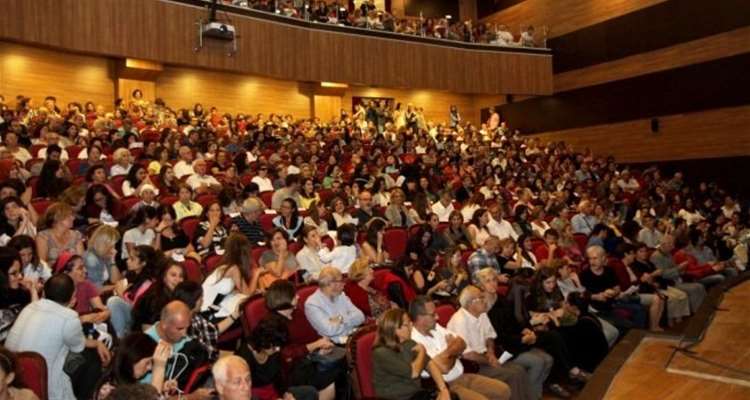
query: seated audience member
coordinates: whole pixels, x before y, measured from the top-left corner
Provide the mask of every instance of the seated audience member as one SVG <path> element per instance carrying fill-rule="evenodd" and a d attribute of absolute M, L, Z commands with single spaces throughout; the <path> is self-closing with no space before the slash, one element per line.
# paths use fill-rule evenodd
<path fill-rule="evenodd" d="M 459 297 L 460 309 L 454 313 L 446 327 L 449 332 L 455 332 L 467 345 L 461 357 L 479 364 L 479 374 L 487 377 L 496 379 L 505 383 L 509 386 L 511 393 L 511 399 L 532 399 L 529 385 L 530 379 L 527 375 L 524 367 L 513 362 L 500 363 L 499 356 L 495 354 L 495 341 L 497 335 L 488 318 L 486 300 L 482 292 L 479 288 L 470 285 L 463 289 Z M 534 382 L 540 382 L 540 377 L 534 377 Z M 540 385 L 535 391 L 541 392 L 542 389 Z"/>
<path fill-rule="evenodd" d="M 294 279 L 299 269 L 299 265 L 294 254 L 290 252 L 288 246 L 289 242 L 289 238 L 284 230 L 278 228 L 269 233 L 271 248 L 263 253 L 260 258 L 259 263 L 260 268 L 257 273 L 258 275 L 258 287 L 262 292 L 275 281 L 281 279 Z"/>
<path fill-rule="evenodd" d="M 385 211 L 385 216 L 391 227 L 410 227 L 415 223 L 411 216 L 411 214 L 404 204 L 405 200 L 405 193 L 399 188 L 395 188 L 391 190 L 390 201 L 390 205 L 388 205 Z"/>
<path fill-rule="evenodd" d="M 512 224 L 503 218 L 503 205 L 495 203 L 489 207 L 491 218 L 487 226 L 491 235 L 495 236 L 502 240 L 503 239 L 510 237 L 517 241 L 518 237 L 518 233 L 513 229 Z"/>
<path fill-rule="evenodd" d="M 34 222 L 29 211 L 20 199 L 16 197 L 9 197 L 0 201 L 0 244 L 6 245 L 14 236 L 23 235 L 36 236 L 37 230 Z"/>
<path fill-rule="evenodd" d="M 438 215 L 439 222 L 448 222 L 454 211 L 453 203 L 453 193 L 449 190 L 443 190 L 440 195 L 440 199 L 432 205 L 431 210 L 434 213 Z"/>
<path fill-rule="evenodd" d="M 187 146 L 181 146 L 178 151 L 179 160 L 174 166 L 174 174 L 177 179 L 180 179 L 184 176 L 189 176 L 195 174 L 192 166 L 193 158 L 193 154 L 191 149 Z"/>
<path fill-rule="evenodd" d="M 320 202 L 320 198 L 319 194 L 315 190 L 315 181 L 311 178 L 306 178 L 303 183 L 299 197 L 300 201 L 299 206 L 302 209 L 309 210 L 312 203 L 316 202 Z"/>
<path fill-rule="evenodd" d="M 445 383 L 441 371 L 435 362 L 430 359 L 424 347 L 411 339 L 412 322 L 407 312 L 402 309 L 396 308 L 386 311 L 378 320 L 378 330 L 372 353 L 373 374 L 372 379 L 377 397 L 398 400 L 427 399 L 448 400 L 454 397 Z M 420 383 L 421 372 L 427 370 L 435 385 L 435 389 L 423 389 Z"/>
<path fill-rule="evenodd" d="M 184 267 L 180 264 L 175 262 L 171 262 L 163 267 L 157 274 L 153 283 L 134 306 L 132 313 L 132 324 L 136 331 L 144 331 L 154 324 L 158 319 L 159 314 L 163 307 L 172 299 L 176 286 L 186 279 L 186 273 Z"/>
<path fill-rule="evenodd" d="M 343 291 L 344 283 L 341 272 L 337 269 L 332 267 L 324 267 L 320 273 L 318 281 L 319 287 L 306 301 L 304 307 L 306 316 L 311 325 L 321 336 L 329 338 L 333 343 L 344 344 L 355 329 L 363 323 L 365 318 L 363 312 L 357 308 Z"/>
<path fill-rule="evenodd" d="M 448 330 L 437 324 L 437 316 L 434 303 L 426 297 L 420 295 L 409 305 L 409 315 L 413 323 L 411 334 L 411 339 L 424 347 L 426 353 L 436 365 L 443 376 L 444 381 L 461 399 L 492 400 L 499 399 L 506 400 L 511 398 L 511 391 L 507 384 L 500 381 L 480 375 L 464 372 L 464 367 L 459 358 L 467 347 L 466 343 L 459 335 Z M 422 371 L 422 377 L 428 377 L 426 373 Z"/>
<path fill-rule="evenodd" d="M 133 165 L 131 161 L 131 155 L 128 149 L 120 148 L 115 150 L 112 156 L 112 160 L 113 164 L 110 169 L 109 176 L 127 175 Z"/>
<path fill-rule="evenodd" d="M 148 246 L 136 246 L 127 261 L 127 270 L 122 278 L 114 283 L 113 294 L 107 301 L 107 307 L 111 313 L 111 321 L 117 337 L 124 337 L 132 325 L 132 319 L 131 315 L 133 306 L 143 295 L 153 283 L 153 278 L 163 267 L 166 262 L 162 253 Z"/>
<path fill-rule="evenodd" d="M 73 280 L 76 286 L 76 302 L 74 308 L 79 314 L 82 323 L 100 323 L 109 320 L 110 313 L 106 306 L 103 302 L 95 285 L 86 279 L 86 270 L 81 256 L 63 253 L 58 260 L 57 271 L 68 274 Z"/>
<path fill-rule="evenodd" d="M 117 197 L 110 193 L 106 186 L 98 184 L 93 184 L 87 189 L 84 209 L 85 215 L 90 225 L 99 224 L 104 224 L 117 227 L 119 223 L 115 218 L 117 204 L 116 203 Z"/>
<path fill-rule="evenodd" d="M 149 337 L 157 343 L 166 342 L 171 348 L 171 356 L 167 362 L 167 370 L 178 368 L 184 368 L 182 373 L 176 379 L 179 387 L 184 387 L 193 370 L 204 364 L 208 359 L 207 352 L 200 342 L 191 338 L 187 334 L 192 318 L 192 311 L 186 304 L 177 300 L 167 303 L 161 311 L 159 320 L 145 332 Z M 148 383 L 153 380 L 153 374 L 149 371 L 139 382 Z M 184 357 L 174 356 L 181 353 Z M 188 360 L 186 366 L 184 359 Z"/>
<path fill-rule="evenodd" d="M 370 263 L 379 264 L 383 264 L 389 260 L 389 256 L 388 252 L 384 250 L 383 243 L 386 226 L 386 222 L 382 219 L 377 217 L 370 221 L 365 232 L 365 241 L 362 243 L 360 248 L 362 256 L 367 258 Z"/>
<path fill-rule="evenodd" d="M 607 265 L 607 256 L 605 250 L 599 246 L 591 246 L 586 251 L 590 267 L 582 272 L 580 276 L 580 281 L 591 297 L 591 304 L 601 317 L 614 324 L 621 332 L 634 326 L 644 328 L 647 320 L 645 311 L 640 303 L 640 298 L 636 301 L 627 294 L 623 295 L 619 286 L 619 282 L 613 269 Z M 631 321 L 627 321 L 615 316 L 613 312 L 615 308 L 621 308 L 629 310 L 632 314 Z"/>
<path fill-rule="evenodd" d="M 300 188 L 299 175 L 295 174 L 291 174 L 286 177 L 285 182 L 285 187 L 279 189 L 275 191 L 272 197 L 272 209 L 279 211 L 282 205 L 282 203 L 285 199 L 290 198 L 295 201 L 295 205 L 299 203 L 299 190 Z"/>
<path fill-rule="evenodd" d="M 206 318 L 200 311 L 202 300 L 203 302 L 203 291 L 202 287 L 199 283 L 190 281 L 183 281 L 176 286 L 173 292 L 172 300 L 179 300 L 186 304 L 192 311 L 192 317 L 190 326 L 188 330 L 188 336 L 192 339 L 199 341 L 206 350 L 209 360 L 213 361 L 217 360 L 219 356 L 218 341 L 219 336 L 233 326 L 240 316 L 240 306 L 234 310 L 226 317 L 215 323 Z"/>
<path fill-rule="evenodd" d="M 529 206 L 520 203 L 515 206 L 514 211 L 514 216 L 513 229 L 521 235 L 519 236 L 526 236 L 532 238 L 536 237 L 529 220 L 529 215 L 530 211 Z"/>
<path fill-rule="evenodd" d="M 508 282 L 508 277 L 504 273 L 497 257 L 497 254 L 500 249 L 500 242 L 496 237 L 492 236 L 486 240 L 481 248 L 472 253 L 467 262 L 467 266 L 473 280 L 476 272 L 484 268 L 489 267 L 495 269 L 498 273 L 502 282 Z"/>
<path fill-rule="evenodd" d="M 355 244 L 357 232 L 355 226 L 351 224 L 344 224 L 337 229 L 336 241 L 337 245 L 333 250 L 329 250 L 326 246 L 321 246 L 319 253 L 320 260 L 326 265 L 329 265 L 340 270 L 343 273 L 347 273 L 351 265 L 357 257 L 357 249 Z"/>
<path fill-rule="evenodd" d="M 719 262 L 705 243 L 706 239 L 706 234 L 696 229 L 690 231 L 689 238 L 690 242 L 688 246 L 678 250 L 672 255 L 677 264 L 687 261 L 685 275 L 691 279 L 700 283 L 707 287 L 710 287 L 722 282 L 727 278 L 733 277 L 737 275 L 737 270 L 726 262 Z"/>
<path fill-rule="evenodd" d="M 157 211 L 160 218 L 159 225 L 154 229 L 159 236 L 158 240 L 161 249 L 167 257 L 172 258 L 176 256 L 186 256 L 198 257 L 189 239 L 180 225 L 176 223 L 176 214 L 173 208 L 168 206 L 160 206 Z"/>
<path fill-rule="evenodd" d="M 14 236 L 8 243 L 7 246 L 17 251 L 20 256 L 23 274 L 23 278 L 36 283 L 38 288 L 52 276 L 52 269 L 48 266 L 40 261 L 37 253 L 35 240 L 32 237 L 24 235 Z"/>
<path fill-rule="evenodd" d="M 43 165 L 39 175 L 39 179 L 36 184 L 36 196 L 55 199 L 70 185 L 69 174 L 67 167 L 58 160 L 48 159 Z"/>
<path fill-rule="evenodd" d="M 131 168 L 122 184 L 122 192 L 124 196 L 133 196 L 138 194 L 144 185 L 153 185 L 148 175 L 146 168 L 141 165 L 136 165 Z"/>
<path fill-rule="evenodd" d="M 268 176 L 268 171 L 269 167 L 265 164 L 259 166 L 258 170 L 258 174 L 251 179 L 251 182 L 258 185 L 259 192 L 265 192 L 274 190 L 273 185 L 271 180 Z"/>
<path fill-rule="evenodd" d="M 565 264 L 573 264 L 572 260 L 568 258 L 562 249 L 558 245 L 559 235 L 557 231 L 553 229 L 549 229 L 543 234 L 544 244 L 535 248 L 534 250 L 534 254 L 539 266 L 555 268 L 560 265 Z"/>
<path fill-rule="evenodd" d="M 208 319 L 213 321 L 228 316 L 236 309 L 238 304 L 248 296 L 252 295 L 256 290 L 258 278 L 258 274 L 252 271 L 251 266 L 250 245 L 246 237 L 234 231 L 227 239 L 225 252 L 220 260 L 219 265 L 203 282 L 203 299 L 200 312 L 209 315 Z"/>
<path fill-rule="evenodd" d="M 353 223 L 354 219 L 348 211 L 346 207 L 346 200 L 340 196 L 335 196 L 331 201 L 331 207 L 332 211 L 327 220 L 326 219 L 327 225 L 329 230 L 336 230 L 341 225 Z"/>
<path fill-rule="evenodd" d="M 120 235 L 117 229 L 107 225 L 100 225 L 91 234 L 88 240 L 88 247 L 83 257 L 88 279 L 99 289 L 103 288 L 106 282 L 110 282 L 114 283 L 120 280 L 120 271 L 115 264 L 116 254 L 117 254 L 116 245 L 120 239 Z"/>
<path fill-rule="evenodd" d="M 143 207 L 136 212 L 130 223 L 133 227 L 124 233 L 122 241 L 121 257 L 126 260 L 134 248 L 141 245 L 159 248 L 160 236 L 155 231 L 159 223 L 159 215 L 158 210 L 152 207 Z"/>
<path fill-rule="evenodd" d="M 200 221 L 196 229 L 193 241 L 193 245 L 198 255 L 204 257 L 215 254 L 221 255 L 224 250 L 224 243 L 228 233 L 222 222 L 224 218 L 223 212 L 221 206 L 218 202 L 214 202 L 207 207 L 201 214 Z"/>
<path fill-rule="evenodd" d="M 99 379 L 101 365 L 105 366 L 109 363 L 111 355 L 104 342 L 93 339 L 87 339 L 84 335 L 78 314 L 70 308 L 75 303 L 75 282 L 66 274 L 58 274 L 48 280 L 44 287 L 45 298 L 31 304 L 23 310 L 16 320 L 8 335 L 5 345 L 9 350 L 17 352 L 26 351 L 35 351 L 43 356 L 47 365 L 47 370 L 49 398 L 58 400 L 79 398 L 89 398 L 92 394 L 95 382 Z M 64 371 L 64 366 L 69 353 L 82 353 L 87 348 L 95 350 L 98 357 L 83 356 L 87 362 L 75 371 L 71 378 L 70 371 Z M 59 327 L 59 329 L 49 329 L 53 326 Z"/>
<path fill-rule="evenodd" d="M 322 201 L 314 201 L 309 205 L 308 214 L 303 220 L 303 224 L 306 226 L 312 226 L 317 228 L 319 235 L 323 236 L 329 233 L 329 229 L 327 220 L 329 216 L 329 212 L 325 205 Z"/>
<path fill-rule="evenodd" d="M 675 287 L 687 294 L 690 304 L 690 309 L 694 314 L 702 303 L 706 295 L 706 290 L 704 285 L 696 282 L 685 282 L 682 277 L 686 270 L 688 264 L 687 260 L 683 261 L 679 264 L 676 263 L 672 255 L 675 245 L 673 235 L 668 234 L 663 236 L 661 242 L 657 248 L 650 256 L 650 262 L 659 270 L 659 276 L 668 282 L 672 282 Z"/>
<path fill-rule="evenodd" d="M 367 259 L 359 258 L 351 266 L 348 276 L 348 281 L 344 287 L 344 291 L 351 300 L 353 304 L 363 312 L 367 318 L 378 318 L 387 310 L 396 305 L 391 303 L 386 294 L 371 287 L 374 277 L 374 273 Z"/>
<path fill-rule="evenodd" d="M 72 229 L 74 216 L 72 209 L 67 204 L 61 203 L 54 203 L 46 211 L 39 225 L 47 228 L 40 231 L 36 238 L 37 252 L 40 260 L 50 265 L 55 265 L 58 255 L 66 251 L 81 255 L 83 254 L 84 250 L 83 242 L 81 233 Z"/>
<path fill-rule="evenodd" d="M 39 400 L 35 393 L 28 389 L 20 387 L 20 379 L 16 380 L 18 369 L 17 360 L 15 354 L 0 346 L 0 398 L 12 400 Z"/>
<path fill-rule="evenodd" d="M 661 277 L 662 271 L 657 269 L 649 260 L 649 249 L 647 245 L 641 243 L 634 245 L 632 251 L 634 254 L 633 258 L 623 259 L 624 264 L 628 267 L 631 277 L 631 281 L 648 291 L 650 290 L 657 293 L 666 298 L 666 308 L 668 319 L 668 324 L 672 326 L 682 321 L 683 318 L 690 316 L 690 304 L 688 296 L 685 292 L 675 287 L 673 282 L 665 279 Z"/>
<path fill-rule="evenodd" d="M 370 221 L 374 218 L 378 218 L 382 219 L 383 215 L 376 209 L 374 207 L 372 200 L 372 195 L 368 190 L 364 190 L 358 194 L 358 208 L 353 217 L 357 220 L 357 227 L 361 229 L 366 229 Z"/>
<path fill-rule="evenodd" d="M 336 382 L 342 382 L 339 386 L 343 389 L 347 387 L 346 382 L 348 370 L 343 363 L 329 363 L 324 366 L 315 362 L 311 364 L 304 361 L 330 356 L 339 351 L 327 337 L 321 337 L 311 342 L 306 343 L 299 340 L 299 329 L 294 328 L 300 323 L 293 311 L 297 306 L 298 299 L 293 284 L 287 281 L 281 280 L 275 282 L 269 287 L 264 296 L 267 309 L 271 312 L 263 320 L 272 319 L 278 321 L 276 325 L 286 340 L 280 347 L 289 367 L 289 377 L 288 384 L 292 386 L 311 385 L 317 389 L 321 399 L 334 399 L 336 392 Z"/>
<path fill-rule="evenodd" d="M 474 213 L 471 219 L 470 225 L 468 227 L 472 248 L 480 248 L 491 235 L 488 228 L 488 224 L 490 220 L 490 215 L 486 208 L 478 208 Z"/>
<path fill-rule="evenodd" d="M 205 160 L 198 159 L 193 164 L 194 173 L 188 177 L 185 183 L 191 187 L 195 193 L 202 194 L 212 192 L 217 192 L 221 189 L 221 185 L 217 179 L 212 176 L 207 174 L 207 164 Z"/>
<path fill-rule="evenodd" d="M 610 228 L 602 223 L 598 223 L 600 224 L 595 225 L 591 232 L 587 243 L 586 248 L 594 246 L 598 246 L 603 248 L 607 248 Z"/>
<path fill-rule="evenodd" d="M 156 184 L 163 196 L 164 195 L 178 195 L 180 186 L 178 178 L 175 175 L 174 169 L 171 165 L 167 164 L 161 168 L 158 177 Z"/>
<path fill-rule="evenodd" d="M 582 318 L 580 311 L 575 312 L 569 306 L 557 285 L 557 275 L 554 269 L 546 268 L 536 273 L 527 302 L 533 328 L 537 330 L 550 329 L 558 331 L 563 339 L 569 355 L 569 360 L 573 365 L 569 372 L 569 378 L 586 381 L 589 375 L 581 370 L 593 371 L 606 355 L 608 350 L 608 343 L 597 318 Z"/>
<path fill-rule="evenodd" d="M 38 300 L 37 282 L 24 278 L 21 271 L 21 259 L 18 252 L 14 248 L 8 247 L 0 247 L 0 339 L 4 339 L 16 318 L 25 306 L 34 301 Z"/>
<path fill-rule="evenodd" d="M 597 218 L 592 214 L 594 207 L 591 202 L 587 200 L 584 200 L 580 202 L 578 207 L 579 213 L 572 217 L 571 222 L 574 233 L 579 233 L 587 235 L 590 235 L 593 229 L 599 222 Z"/>
<path fill-rule="evenodd" d="M 317 228 L 310 225 L 305 225 L 302 232 L 302 240 L 304 244 L 303 248 L 298 251 L 295 257 L 299 266 L 300 270 L 304 271 L 304 277 L 305 281 L 316 281 L 321 270 L 325 266 L 319 255 L 320 250 L 323 245 Z"/>
<path fill-rule="evenodd" d="M 257 246 L 259 242 L 266 242 L 266 235 L 259 221 L 259 219 L 265 208 L 262 202 L 258 199 L 254 197 L 249 197 L 242 204 L 239 216 L 232 218 L 232 225 L 241 233 L 247 237 L 251 245 Z"/>
<path fill-rule="evenodd" d="M 291 240 L 295 240 L 302 232 L 303 220 L 300 216 L 297 208 L 297 204 L 292 198 L 288 198 L 283 200 L 279 210 L 279 215 L 274 218 L 272 222 L 274 226 L 278 229 L 284 230 L 287 236 Z"/>
<path fill-rule="evenodd" d="M 459 247 L 463 250 L 472 248 L 471 237 L 467 228 L 465 227 L 463 217 L 459 211 L 453 211 L 450 215 L 450 221 L 448 226 L 443 233 L 443 235 L 451 247 Z"/>
<path fill-rule="evenodd" d="M 141 208 L 146 206 L 156 208 L 160 208 L 160 203 L 156 199 L 159 192 L 153 185 L 147 183 L 141 186 L 136 193 L 139 199 L 137 203 L 132 206 L 130 212 L 134 212 Z"/>
<path fill-rule="evenodd" d="M 249 337 L 242 342 L 236 354 L 246 361 L 251 368 L 252 380 L 257 387 L 271 386 L 279 392 L 291 394 L 295 400 L 318 400 L 318 393 L 314 386 L 287 386 L 283 374 L 283 360 L 279 349 L 286 341 L 283 322 L 277 319 L 264 319 L 254 328 Z"/>
<path fill-rule="evenodd" d="M 185 217 L 199 217 L 203 212 L 203 207 L 198 203 L 193 200 L 193 192 L 189 185 L 181 184 L 178 190 L 178 200 L 171 206 L 174 208 L 178 222 Z"/>
<path fill-rule="evenodd" d="M 115 353 L 112 364 L 104 373 L 97 385 L 94 395 L 94 400 L 102 400 L 109 399 L 114 390 L 123 386 L 136 384 L 149 373 L 153 374 L 149 384 L 160 393 L 164 391 L 165 373 L 166 364 L 170 354 L 171 348 L 168 343 L 163 341 L 158 343 L 144 333 L 137 332 L 128 335 L 120 342 L 118 351 Z"/>
<path fill-rule="evenodd" d="M 648 213 L 644 213 L 642 217 L 642 224 L 643 228 L 638 232 L 637 238 L 640 243 L 644 243 L 646 245 L 650 248 L 656 248 L 660 243 L 663 235 L 660 231 L 656 229 L 656 222 L 655 217 Z"/>

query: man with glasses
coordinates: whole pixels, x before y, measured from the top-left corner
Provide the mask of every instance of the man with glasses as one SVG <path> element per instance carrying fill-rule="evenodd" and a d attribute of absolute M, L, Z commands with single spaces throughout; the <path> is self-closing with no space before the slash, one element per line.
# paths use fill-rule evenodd
<path fill-rule="evenodd" d="M 511 388 L 511 399 L 518 400 L 532 400 L 541 398 L 543 382 L 550 373 L 551 362 L 540 377 L 535 377 L 534 395 L 532 395 L 529 384 L 530 380 L 523 366 L 512 361 L 501 364 L 495 350 L 495 341 L 497 335 L 487 315 L 487 303 L 482 291 L 475 286 L 468 286 L 460 292 L 459 301 L 461 307 L 452 317 L 447 325 L 448 330 L 457 333 L 466 343 L 466 348 L 461 356 L 480 365 L 479 374 L 505 382 Z"/>
<path fill-rule="evenodd" d="M 329 339 L 336 344 L 345 344 L 350 334 L 363 323 L 365 318 L 363 312 L 354 305 L 347 295 L 343 293 L 344 283 L 341 272 L 333 267 L 324 267 L 321 271 L 318 278 L 319 288 L 305 301 L 305 315 L 307 319 L 318 334 Z"/>
<path fill-rule="evenodd" d="M 507 384 L 495 379 L 476 374 L 464 373 L 464 368 L 459 358 L 467 348 L 466 343 L 459 335 L 437 324 L 437 317 L 435 304 L 426 296 L 419 296 L 410 304 L 409 313 L 413 323 L 411 334 L 411 339 L 425 347 L 428 355 L 441 371 L 445 381 L 450 387 L 451 391 L 457 393 L 462 400 L 476 400 L 499 399 L 506 400 L 510 398 L 511 391 Z M 425 378 L 429 376 L 423 371 L 421 375 Z"/>

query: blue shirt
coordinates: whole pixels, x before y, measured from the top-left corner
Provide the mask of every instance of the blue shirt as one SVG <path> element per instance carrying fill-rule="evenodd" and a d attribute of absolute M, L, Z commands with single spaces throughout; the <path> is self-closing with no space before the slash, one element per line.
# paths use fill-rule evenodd
<path fill-rule="evenodd" d="M 346 294 L 342 293 L 332 300 L 319 289 L 305 301 L 305 315 L 311 325 L 316 331 L 320 335 L 328 338 L 335 343 L 344 344 L 347 340 L 349 335 L 353 332 L 355 328 L 361 325 L 365 319 L 363 312 L 354 305 Z M 337 323 L 331 322 L 331 318 L 343 317 L 342 323 Z"/>
<path fill-rule="evenodd" d="M 574 233 L 581 233 L 586 235 L 590 235 L 593 228 L 595 226 L 599 223 L 598 219 L 592 215 L 587 215 L 580 213 L 572 217 L 571 222 Z"/>

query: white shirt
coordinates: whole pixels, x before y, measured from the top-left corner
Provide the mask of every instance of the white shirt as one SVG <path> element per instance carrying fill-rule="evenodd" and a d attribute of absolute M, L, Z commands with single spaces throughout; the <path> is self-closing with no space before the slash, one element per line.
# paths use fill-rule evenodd
<path fill-rule="evenodd" d="M 274 191 L 273 185 L 271 179 L 267 177 L 265 178 L 258 176 L 256 176 L 251 179 L 251 182 L 255 183 L 258 185 L 260 193 L 261 192 L 270 191 Z"/>
<path fill-rule="evenodd" d="M 318 254 L 322 262 L 330 265 L 340 270 L 342 274 L 348 274 L 350 267 L 357 257 L 357 251 L 356 246 L 346 246 L 340 245 L 331 250 L 324 246 L 319 250 Z"/>
<path fill-rule="evenodd" d="M 201 176 L 197 174 L 191 174 L 185 182 L 194 190 L 195 190 L 204 185 L 208 186 L 219 185 L 221 184 L 213 176 L 209 175 L 203 175 Z"/>
<path fill-rule="evenodd" d="M 686 220 L 688 226 L 692 226 L 692 225 L 705 219 L 697 210 L 692 212 L 685 209 L 681 209 L 678 213 L 678 216 Z"/>
<path fill-rule="evenodd" d="M 472 218 L 475 211 L 481 208 L 481 206 L 477 204 L 473 204 L 475 205 L 467 205 L 462 208 L 461 211 L 463 217 L 465 222 L 471 221 Z"/>
<path fill-rule="evenodd" d="M 317 280 L 321 270 L 325 265 L 321 260 L 319 254 L 309 247 L 305 245 L 296 255 L 295 257 L 300 268 L 308 272 L 310 279 Z"/>
<path fill-rule="evenodd" d="M 411 339 L 420 344 L 425 348 L 427 354 L 430 358 L 434 358 L 444 351 L 447 347 L 447 343 L 446 336 L 450 335 L 455 336 L 459 335 L 444 328 L 436 323 L 434 329 L 430 331 L 428 336 L 422 334 L 414 328 L 412 328 L 411 335 Z M 462 363 L 457 359 L 454 365 L 448 373 L 443 375 L 444 380 L 449 383 L 459 377 L 464 373 L 464 369 Z M 425 371 L 422 371 L 422 378 L 429 378 L 429 374 Z"/>
<path fill-rule="evenodd" d="M 42 159 L 46 159 L 47 157 L 47 148 L 45 147 L 39 150 L 37 154 L 37 158 Z M 66 150 L 62 148 L 60 155 L 60 159 L 63 163 L 64 162 L 69 160 L 69 156 Z"/>
<path fill-rule="evenodd" d="M 450 214 L 455 210 L 452 203 L 445 207 L 439 200 L 433 204 L 431 208 L 434 213 L 438 216 L 440 222 L 449 222 L 449 218 Z"/>
<path fill-rule="evenodd" d="M 192 165 L 183 160 L 181 160 L 175 164 L 173 169 L 176 177 L 179 179 L 185 176 L 194 174 L 194 169 L 193 171 Z"/>
<path fill-rule="evenodd" d="M 143 233 L 137 226 L 125 232 L 122 242 L 122 258 L 126 259 L 129 257 L 127 249 L 127 243 L 131 243 L 135 246 L 143 245 L 147 245 L 151 246 L 153 241 L 155 237 L 155 233 L 152 229 L 148 229 Z"/>
<path fill-rule="evenodd" d="M 466 347 L 464 354 L 471 352 L 482 354 L 487 352 L 486 340 L 496 338 L 497 334 L 492 326 L 486 313 L 482 313 L 478 318 L 474 316 L 463 308 L 454 313 L 447 325 L 448 330 L 457 333 L 466 343 Z"/>
<path fill-rule="evenodd" d="M 495 236 L 502 240 L 511 236 L 514 240 L 518 240 L 518 234 L 513 228 L 511 224 L 502 218 L 499 222 L 491 217 L 489 222 L 487 226 L 489 231 L 491 235 Z"/>

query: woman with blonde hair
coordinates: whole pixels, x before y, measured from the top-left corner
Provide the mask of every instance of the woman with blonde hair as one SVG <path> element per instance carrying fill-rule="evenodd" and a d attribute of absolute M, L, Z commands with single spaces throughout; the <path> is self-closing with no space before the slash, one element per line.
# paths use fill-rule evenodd
<path fill-rule="evenodd" d="M 415 223 L 410 212 L 404 204 L 406 197 L 404 191 L 397 187 L 391 190 L 390 199 L 390 204 L 385 211 L 385 216 L 391 227 L 409 227 Z"/>
<path fill-rule="evenodd" d="M 367 317 L 377 318 L 389 309 L 396 305 L 391 303 L 386 294 L 377 290 L 371 286 L 374 279 L 374 271 L 370 266 L 367 258 L 359 257 L 351 266 L 348 275 L 349 278 L 344 290 L 355 306 L 361 310 Z"/>
<path fill-rule="evenodd" d="M 100 225 L 90 236 L 88 242 L 88 248 L 83 257 L 84 262 L 89 280 L 101 289 L 106 282 L 118 282 L 121 278 L 121 274 L 115 263 L 116 255 L 117 254 L 116 245 L 121 236 L 117 229 L 108 225 Z"/>
<path fill-rule="evenodd" d="M 47 210 L 42 219 L 40 227 L 46 228 L 38 233 L 36 239 L 37 251 L 40 259 L 49 265 L 55 265 L 58 255 L 65 251 L 80 255 L 84 253 L 84 248 L 81 233 L 72 229 L 73 227 L 74 216 L 73 209 L 67 204 L 58 202 L 51 205 Z"/>
<path fill-rule="evenodd" d="M 112 167 L 110 169 L 110 177 L 121 175 L 126 175 L 129 171 L 132 166 L 131 160 L 131 156 L 130 151 L 126 148 L 120 148 L 115 150 L 112 157 L 113 163 Z"/>

